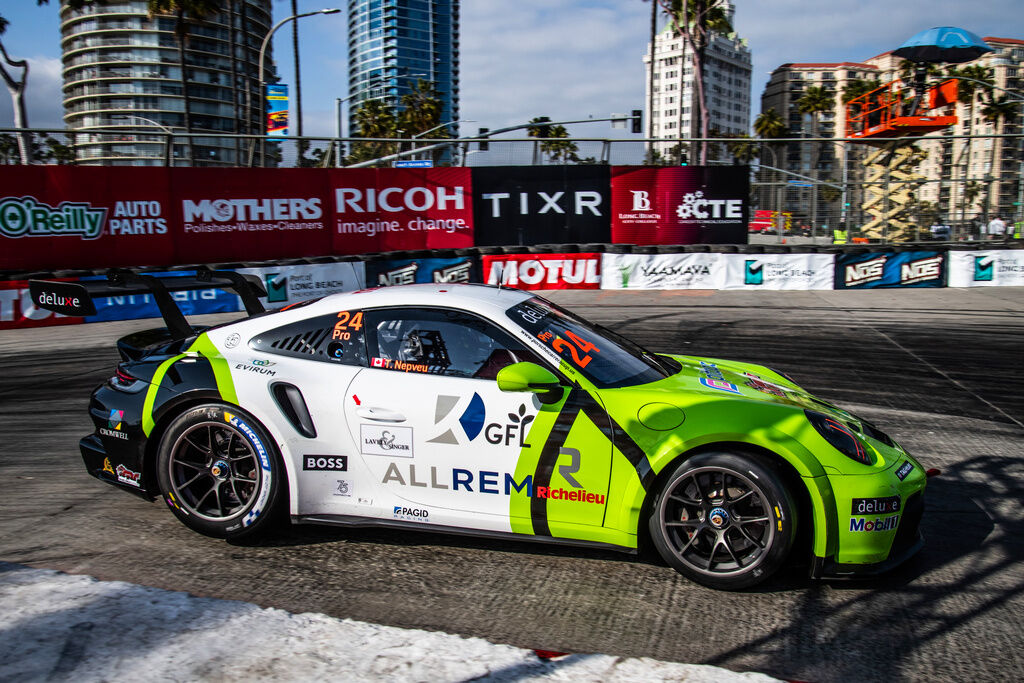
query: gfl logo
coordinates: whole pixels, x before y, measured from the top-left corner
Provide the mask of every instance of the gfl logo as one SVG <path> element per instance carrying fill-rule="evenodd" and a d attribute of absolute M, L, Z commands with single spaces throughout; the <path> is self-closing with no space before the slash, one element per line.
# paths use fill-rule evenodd
<path fill-rule="evenodd" d="M 517 439 L 520 448 L 529 448 L 525 442 L 528 431 L 529 424 L 534 420 L 534 416 L 526 414 L 526 404 L 521 404 L 517 413 L 508 413 L 509 422 L 503 425 L 499 423 L 492 423 L 487 425 L 484 432 L 487 443 L 508 445 Z"/>
<path fill-rule="evenodd" d="M 648 211 L 651 209 L 651 205 L 648 191 L 638 190 L 631 190 L 632 198 L 632 211 Z"/>

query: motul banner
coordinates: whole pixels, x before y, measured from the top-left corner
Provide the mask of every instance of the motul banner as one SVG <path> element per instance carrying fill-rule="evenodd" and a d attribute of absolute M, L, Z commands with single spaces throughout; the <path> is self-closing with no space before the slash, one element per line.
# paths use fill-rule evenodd
<path fill-rule="evenodd" d="M 533 166 L 480 167 L 472 169 L 475 242 L 477 246 L 496 245 L 532 245 L 544 243 L 605 243 L 610 241 L 609 167 L 602 165 Z"/>
<path fill-rule="evenodd" d="M 356 254 L 387 251 L 471 247 L 474 243 L 471 173 L 469 168 L 429 168 L 425 169 L 333 169 L 329 171 L 333 217 L 333 253 L 338 254 Z"/>
<path fill-rule="evenodd" d="M 643 167 L 631 166 L 611 168 L 611 232 L 613 242 L 640 244 L 685 244 L 712 243 L 745 244 L 749 209 L 749 166 L 683 167 Z"/>
<path fill-rule="evenodd" d="M 565 289 L 599 289 L 601 285 L 601 253 L 574 253 L 572 254 L 521 254 L 492 256 L 486 255 L 481 257 L 483 273 L 487 284 L 496 284 L 528 290 Z"/>

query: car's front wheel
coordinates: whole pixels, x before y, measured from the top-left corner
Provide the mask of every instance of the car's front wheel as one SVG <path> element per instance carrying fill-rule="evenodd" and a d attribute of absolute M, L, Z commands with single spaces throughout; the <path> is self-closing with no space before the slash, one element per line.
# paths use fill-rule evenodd
<path fill-rule="evenodd" d="M 181 522 L 198 533 L 220 538 L 253 537 L 271 524 L 284 489 L 283 475 L 272 439 L 257 420 L 233 407 L 222 404 L 207 404 L 192 408 L 174 419 L 163 434 L 157 456 L 157 478 L 164 500 Z"/>
<path fill-rule="evenodd" d="M 697 455 L 682 462 L 671 472 L 653 502 L 649 519 L 649 528 L 653 542 L 664 560 L 679 572 L 699 583 L 718 589 L 741 589 L 760 583 L 777 571 L 785 561 L 794 542 L 797 520 L 792 496 L 778 472 L 766 459 L 756 455 L 716 452 Z"/>

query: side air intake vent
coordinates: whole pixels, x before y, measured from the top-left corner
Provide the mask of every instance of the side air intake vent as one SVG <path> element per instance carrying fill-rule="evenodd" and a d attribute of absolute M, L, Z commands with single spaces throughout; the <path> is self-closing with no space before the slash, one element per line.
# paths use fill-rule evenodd
<path fill-rule="evenodd" d="M 273 398 L 282 412 L 298 433 L 309 439 L 316 438 L 317 433 L 310 414 L 299 389 L 294 385 L 284 382 L 276 382 L 271 384 L 270 388 Z"/>

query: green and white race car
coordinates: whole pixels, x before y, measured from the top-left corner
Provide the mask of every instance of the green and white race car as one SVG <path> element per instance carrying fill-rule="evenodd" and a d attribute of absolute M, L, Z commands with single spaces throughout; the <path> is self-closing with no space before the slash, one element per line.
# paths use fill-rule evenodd
<path fill-rule="evenodd" d="M 796 551 L 809 553 L 812 576 L 870 575 L 891 567 L 918 551 L 926 473 L 915 459 L 876 426 L 804 391 L 790 379 L 763 366 L 711 358 L 656 354 L 529 293 L 476 285 L 409 285 L 338 294 L 204 330 L 184 326 L 177 318 L 165 329 L 137 333 L 118 341 L 123 360 L 114 376 L 95 391 L 89 408 L 96 429 L 80 443 L 89 473 L 142 496 L 162 499 L 183 523 L 203 534 L 231 538 L 263 533 L 277 515 L 289 514 L 292 522 L 415 528 L 636 551 L 647 537 L 670 566 L 699 583 L 728 590 L 755 585 L 779 570 Z M 89 294 L 67 291 L 67 283 L 36 283 L 32 292 L 45 303 Z"/>

